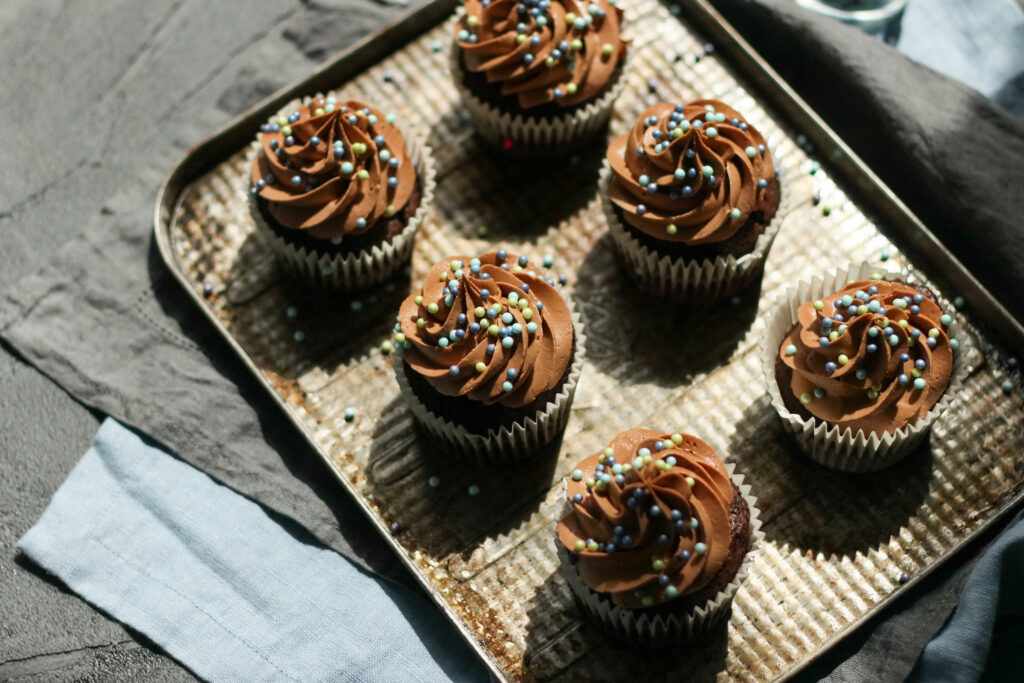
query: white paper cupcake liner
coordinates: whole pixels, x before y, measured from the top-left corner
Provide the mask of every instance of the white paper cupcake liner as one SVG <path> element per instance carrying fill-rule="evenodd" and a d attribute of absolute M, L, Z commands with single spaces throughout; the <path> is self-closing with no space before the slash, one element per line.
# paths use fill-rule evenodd
<path fill-rule="evenodd" d="M 503 148 L 509 139 L 514 144 L 506 150 L 514 154 L 540 150 L 547 151 L 556 151 L 570 147 L 589 139 L 606 127 L 611 114 L 614 102 L 625 88 L 629 75 L 630 57 L 634 46 L 627 47 L 627 53 L 622 62 L 617 80 L 599 97 L 567 114 L 552 118 L 533 117 L 526 113 L 514 114 L 502 111 L 479 98 L 469 90 L 463 82 L 464 69 L 461 58 L 461 49 L 453 42 L 449 63 L 454 84 L 469 113 L 478 134 L 491 144 Z"/>
<path fill-rule="evenodd" d="M 505 463 L 528 459 L 564 431 L 585 357 L 585 338 L 581 318 L 570 303 L 574 334 L 575 349 L 568 373 L 558 393 L 531 417 L 522 419 L 510 425 L 488 430 L 485 434 L 473 432 L 431 412 L 412 390 L 405 372 L 400 352 L 394 355 L 394 371 L 402 393 L 414 416 L 432 437 L 451 447 L 453 454 L 460 458 L 478 463 Z"/>
<path fill-rule="evenodd" d="M 784 402 L 776 376 L 776 356 L 783 340 L 797 320 L 797 309 L 804 303 L 822 298 L 843 288 L 848 282 L 867 279 L 880 269 L 867 263 L 849 265 L 808 281 L 802 280 L 788 289 L 774 316 L 769 321 L 761 343 L 762 367 L 772 405 L 779 414 L 787 431 L 792 434 L 804 452 L 814 461 L 832 469 L 850 472 L 869 472 L 889 466 L 906 456 L 927 436 L 933 423 L 955 399 L 968 372 L 963 344 L 954 354 L 954 365 L 950 382 L 944 394 L 925 416 L 895 431 L 879 435 L 858 430 L 855 435 L 850 427 L 842 429 L 817 418 L 808 419 L 789 411 Z M 955 337 L 958 327 L 955 317 L 948 330 L 951 337 Z M 944 311 L 952 310 L 947 301 L 939 300 Z"/>
<path fill-rule="evenodd" d="M 693 260 L 661 254 L 648 248 L 627 230 L 617 214 L 608 196 L 612 172 L 606 160 L 599 176 L 599 191 L 603 208 L 615 246 L 624 259 L 627 271 L 641 287 L 658 297 L 682 301 L 719 299 L 731 295 L 761 277 L 768 253 L 790 210 L 793 193 L 780 179 L 780 199 L 775 215 L 757 240 L 751 252 L 738 256 L 718 256 L 713 259 Z"/>
<path fill-rule="evenodd" d="M 436 171 L 432 154 L 422 133 L 405 136 L 407 149 L 416 169 L 421 194 L 419 205 L 401 232 L 390 239 L 357 252 L 341 253 L 322 251 L 292 244 L 272 229 L 259 209 L 256 197 L 250 194 L 247 198 L 250 212 L 262 240 L 272 248 L 279 261 L 290 274 L 310 286 L 326 290 L 343 291 L 363 289 L 380 283 L 389 278 L 408 261 L 411 255 L 416 235 L 432 205 L 436 182 Z M 250 163 L 263 149 L 256 140 L 251 146 Z M 285 110 L 293 110 L 296 103 L 292 103 Z"/>
<path fill-rule="evenodd" d="M 583 582 L 575 566 L 569 562 L 569 554 L 559 541 L 555 541 L 561 561 L 562 573 L 587 614 L 609 633 L 630 643 L 651 646 L 685 643 L 708 631 L 728 615 L 733 599 L 749 572 L 755 558 L 755 553 L 764 539 L 755 497 L 750 494 L 751 486 L 743 484 L 744 475 L 735 473 L 734 463 L 725 463 L 730 477 L 749 507 L 751 544 L 735 576 L 721 591 L 701 606 L 693 606 L 678 614 L 652 614 L 645 610 L 633 610 L 615 605 L 607 594 L 594 591 Z"/>

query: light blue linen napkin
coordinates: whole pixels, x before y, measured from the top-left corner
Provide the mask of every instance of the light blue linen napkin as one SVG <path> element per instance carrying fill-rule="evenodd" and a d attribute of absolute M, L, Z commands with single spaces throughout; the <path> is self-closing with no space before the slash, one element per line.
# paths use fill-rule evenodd
<path fill-rule="evenodd" d="M 215 681 L 330 681 L 488 680 L 486 670 L 439 611 L 422 596 L 362 571 L 337 553 L 294 537 L 253 502 L 217 483 L 198 470 L 149 445 L 110 418 L 103 423 L 92 446 L 60 488 L 37 524 L 21 539 L 18 548 L 87 601 L 145 635 L 198 676 Z"/>

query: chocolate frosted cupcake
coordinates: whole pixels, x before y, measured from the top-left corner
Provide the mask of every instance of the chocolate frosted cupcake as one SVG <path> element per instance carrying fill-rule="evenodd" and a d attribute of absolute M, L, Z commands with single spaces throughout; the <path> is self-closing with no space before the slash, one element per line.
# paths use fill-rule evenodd
<path fill-rule="evenodd" d="M 686 104 L 659 103 L 645 110 L 629 132 L 615 139 L 609 146 L 601 179 L 601 193 L 612 236 L 630 272 L 642 286 L 662 296 L 681 299 L 714 298 L 730 294 L 758 278 L 785 211 L 784 197 L 765 138 L 736 111 L 718 100 L 699 100 Z"/>
<path fill-rule="evenodd" d="M 633 429 L 618 434 L 602 452 L 584 459 L 567 480 L 567 511 L 557 528 L 557 542 L 567 580 L 587 612 L 613 634 L 638 643 L 657 644 L 687 640 L 711 627 L 727 613 L 733 597 L 749 568 L 748 554 L 762 537 L 754 499 L 748 496 L 749 491 L 703 440 L 684 434 L 664 434 L 648 429 Z"/>
<path fill-rule="evenodd" d="M 457 21 L 451 63 L 453 78 L 481 137 L 510 151 L 547 149 L 556 152 L 593 135 L 606 125 L 613 102 L 626 84 L 625 63 L 627 44 L 620 35 L 622 12 L 609 0 L 581 3 L 572 0 L 467 0 Z"/>
<path fill-rule="evenodd" d="M 870 278 L 848 281 L 845 273 L 832 279 L 832 286 L 804 287 L 778 315 L 769 332 L 765 370 L 773 402 L 787 424 L 815 460 L 836 469 L 863 471 L 887 466 L 907 454 L 927 433 L 931 424 L 951 400 L 960 380 L 955 351 L 959 345 L 950 332 L 953 321 L 928 290 L 898 281 Z M 864 267 L 854 270 L 863 278 Z"/>
<path fill-rule="evenodd" d="M 433 198 L 435 172 L 428 150 L 419 139 L 407 140 L 394 124 L 394 117 L 355 101 L 340 103 L 331 95 L 291 104 L 286 111 L 264 126 L 252 147 L 250 209 L 257 226 L 283 263 L 297 276 L 311 284 L 336 289 L 358 289 L 378 283 L 394 273 L 410 255 L 415 235 Z"/>
<path fill-rule="evenodd" d="M 524 257 L 497 250 L 476 258 L 456 257 L 434 264 L 421 287 L 401 304 L 394 337 L 396 352 L 395 373 L 414 415 L 432 435 L 453 447 L 455 452 L 476 460 L 495 462 L 526 458 L 557 436 L 564 429 L 583 362 L 584 342 L 579 319 L 549 279 Z"/>

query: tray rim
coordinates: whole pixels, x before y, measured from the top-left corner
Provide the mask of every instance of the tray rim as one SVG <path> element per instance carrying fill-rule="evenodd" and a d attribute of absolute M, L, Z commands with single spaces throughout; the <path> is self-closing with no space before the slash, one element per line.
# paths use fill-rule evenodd
<path fill-rule="evenodd" d="M 260 122 L 291 100 L 311 92 L 324 91 L 359 74 L 377 60 L 395 52 L 449 17 L 460 0 L 430 0 L 332 56 L 305 77 L 290 83 L 238 115 L 187 150 L 161 182 L 154 208 L 153 233 L 161 258 L 172 275 L 298 430 L 437 606 L 497 680 L 509 680 L 503 670 L 444 599 L 376 512 L 367 504 L 334 460 L 320 449 L 312 433 L 293 414 L 284 398 L 266 381 L 259 367 L 214 313 L 180 267 L 170 243 L 171 222 L 189 184 L 245 145 Z M 759 89 L 775 93 L 769 102 L 802 131 L 821 150 L 827 144 L 842 153 L 840 159 L 829 161 L 844 181 L 844 192 L 851 184 L 863 202 L 886 215 L 880 223 L 895 229 L 902 240 L 925 261 L 945 260 L 951 271 L 944 273 L 961 296 L 966 296 L 987 333 L 1013 348 L 1024 348 L 1024 326 L 993 296 L 829 126 L 804 101 L 707 0 L 689 0 L 678 5 L 685 17 L 706 37 L 711 37 L 716 49 L 727 48 L 727 62 Z M 946 555 L 909 579 L 774 680 L 785 681 L 799 675 L 845 638 L 853 634 L 956 555 L 977 542 L 982 535 L 1003 520 L 1024 500 L 1024 490 L 1004 497 L 988 518 L 951 548 Z"/>

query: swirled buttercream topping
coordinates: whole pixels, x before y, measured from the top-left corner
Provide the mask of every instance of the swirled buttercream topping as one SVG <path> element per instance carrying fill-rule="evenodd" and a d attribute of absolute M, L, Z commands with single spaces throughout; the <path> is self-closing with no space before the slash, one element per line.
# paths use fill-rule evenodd
<path fill-rule="evenodd" d="M 796 323 L 778 349 L 778 359 L 792 371 L 788 384 L 779 390 L 791 392 L 814 417 L 844 428 L 878 434 L 894 431 L 924 416 L 942 396 L 950 382 L 957 343 L 947 332 L 953 319 L 938 304 L 909 285 L 882 280 L 854 281 L 838 292 L 799 306 Z"/>
<path fill-rule="evenodd" d="M 259 138 L 261 152 L 251 165 L 252 193 L 264 200 L 271 216 L 283 227 L 303 230 L 313 237 L 326 239 L 367 232 L 380 218 L 393 216 L 407 204 L 416 184 L 416 173 L 401 133 L 393 124 L 394 118 L 356 101 L 339 103 L 334 96 L 317 96 L 288 115 L 282 114 L 261 127 Z"/>
<path fill-rule="evenodd" d="M 561 382 L 573 355 L 574 331 L 569 307 L 553 284 L 527 257 L 513 255 L 502 249 L 473 258 L 460 256 L 436 263 L 427 275 L 421 288 L 405 299 L 400 308 L 394 339 L 396 349 L 401 349 L 403 361 L 442 395 L 467 397 L 482 402 L 515 408 L 526 406 Z"/>
<path fill-rule="evenodd" d="M 548 103 L 568 107 L 589 101 L 606 88 L 624 59 L 627 45 L 620 35 L 621 10 L 608 0 L 597 0 L 587 3 L 574 0 L 466 0 L 464 15 L 457 21 L 455 40 L 463 55 L 463 64 L 468 71 L 484 73 L 489 83 L 500 83 L 502 95 L 516 96 L 520 108 L 527 109 Z"/>
<path fill-rule="evenodd" d="M 723 565 L 729 552 L 731 532 L 730 508 L 735 495 L 725 465 L 703 440 L 684 434 L 662 434 L 648 429 L 633 429 L 618 434 L 605 449 L 580 463 L 567 480 L 567 492 L 572 508 L 557 527 L 558 540 L 576 559 L 576 568 L 583 582 L 595 591 L 608 594 L 614 604 L 629 608 L 653 606 L 697 591 L 709 583 Z"/>
<path fill-rule="evenodd" d="M 696 245 L 721 242 L 733 236 L 755 211 L 774 213 L 775 207 L 762 207 L 769 182 L 775 181 L 775 171 L 771 154 L 762 135 L 737 112 L 724 103 L 713 100 L 698 100 L 685 105 L 665 103 L 653 105 L 642 114 L 629 132 L 616 138 L 608 148 L 607 157 L 612 173 L 608 196 L 629 225 L 660 240 Z"/>

